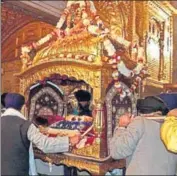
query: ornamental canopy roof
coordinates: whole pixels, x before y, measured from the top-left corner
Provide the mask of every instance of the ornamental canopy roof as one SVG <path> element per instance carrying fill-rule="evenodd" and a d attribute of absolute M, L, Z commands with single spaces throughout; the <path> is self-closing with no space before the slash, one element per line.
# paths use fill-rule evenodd
<path fill-rule="evenodd" d="M 54 31 L 38 41 L 33 43 L 29 46 L 22 47 L 22 56 L 30 57 L 28 61 L 25 60 L 23 63 L 27 63 L 27 67 L 46 62 L 67 59 L 74 62 L 82 62 L 86 64 L 96 64 L 103 65 L 109 63 L 116 62 L 120 57 L 125 63 L 128 68 L 132 69 L 136 67 L 137 63 L 132 60 L 129 53 L 129 48 L 132 43 L 128 41 L 121 36 L 117 34 L 117 30 L 111 30 L 106 27 L 103 22 L 100 18 L 94 5 L 93 1 L 68 1 L 67 6 L 58 22 Z M 111 61 L 111 59 L 115 59 L 115 61 Z"/>
<path fill-rule="evenodd" d="M 23 73 L 27 71 L 31 68 L 33 68 L 45 63 L 47 64 L 53 62 L 65 62 L 77 64 L 81 64 L 91 66 L 96 66 L 109 68 L 111 68 L 112 72 L 112 76 L 115 82 L 119 86 L 118 78 L 120 74 L 132 80 L 138 77 L 137 82 L 145 77 L 146 73 L 146 67 L 144 63 L 144 51 L 143 47 L 139 46 L 138 38 L 134 44 L 126 39 L 126 35 L 122 27 L 124 25 L 120 17 L 120 28 L 108 27 L 108 21 L 106 26 L 103 21 L 98 14 L 93 2 L 91 1 L 68 1 L 68 4 L 56 26 L 56 28 L 50 33 L 38 41 L 31 44 L 27 46 L 22 46 L 22 53 L 21 58 L 23 63 L 22 72 Z M 133 58 L 130 52 L 132 47 L 136 50 L 136 54 Z M 138 82 L 131 88 L 136 89 Z M 132 1 L 127 4 L 131 5 Z M 126 1 L 125 5 L 128 3 Z M 121 12 L 120 15 L 121 18 Z"/>

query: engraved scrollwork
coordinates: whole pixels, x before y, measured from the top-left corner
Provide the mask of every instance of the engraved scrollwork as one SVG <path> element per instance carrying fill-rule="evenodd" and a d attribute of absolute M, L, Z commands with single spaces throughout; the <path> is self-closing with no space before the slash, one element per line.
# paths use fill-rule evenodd
<path fill-rule="evenodd" d="M 105 100 L 107 108 L 107 124 L 108 124 L 107 128 L 107 132 L 108 144 L 107 143 L 108 147 L 112 136 L 113 126 L 113 107 L 112 103 L 113 97 L 117 95 L 117 92 L 114 86 L 110 88 L 106 95 Z M 136 114 L 136 95 L 130 94 L 126 96 L 130 99 L 131 103 L 131 113 Z M 129 89 L 122 81 L 121 83 L 122 85 L 124 90 L 128 90 Z"/>
<path fill-rule="evenodd" d="M 83 148 L 79 149 L 73 149 L 72 153 L 78 155 L 86 156 L 89 157 L 87 156 L 95 158 L 100 158 L 100 154 L 99 156 L 100 150 L 100 145 L 99 145 L 95 143 L 96 144 L 90 145 L 92 146 L 87 146 Z"/>
<path fill-rule="evenodd" d="M 117 35 L 126 37 L 127 35 L 127 29 L 129 26 L 131 18 L 131 4 L 133 4 L 129 1 L 94 1 L 95 6 L 101 19 L 103 20 L 105 25 L 116 33 Z"/>
<path fill-rule="evenodd" d="M 35 95 L 31 100 L 32 103 L 31 104 L 30 108 L 29 119 L 32 120 L 35 114 L 36 104 L 37 101 L 42 95 L 47 93 L 48 95 L 52 95 L 52 96 L 56 102 L 57 102 L 60 107 L 59 109 L 58 107 L 58 111 L 57 114 L 61 116 L 62 116 L 64 105 L 62 100 L 58 94 L 51 88 L 50 87 L 46 87 L 42 89 L 37 93 Z"/>
<path fill-rule="evenodd" d="M 37 81 L 41 80 L 46 77 L 49 76 L 54 73 L 58 73 L 63 75 L 67 75 L 73 77 L 74 77 L 79 80 L 83 80 L 88 83 L 91 87 L 95 88 L 99 88 L 100 87 L 101 79 L 101 75 L 100 70 L 91 70 L 87 68 L 77 67 L 79 66 L 75 66 L 69 65 L 71 66 L 65 65 L 59 66 L 54 66 L 46 68 L 45 67 L 40 70 L 39 70 L 36 72 L 32 73 L 32 71 L 30 71 L 26 72 L 25 77 L 25 78 L 20 81 L 20 89 L 23 93 L 29 88 L 31 84 L 35 83 Z M 101 95 L 100 94 L 98 91 L 95 91 L 94 94 L 96 99 L 99 99 Z M 27 78 L 29 79 L 24 79 Z"/>

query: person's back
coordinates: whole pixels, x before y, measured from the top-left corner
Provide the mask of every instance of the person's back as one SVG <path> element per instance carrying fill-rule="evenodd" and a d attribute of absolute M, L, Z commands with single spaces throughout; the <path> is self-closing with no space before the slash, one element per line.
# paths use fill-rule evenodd
<path fill-rule="evenodd" d="M 1 157 L 3 161 L 2 163 L 1 161 L 1 174 L 4 175 L 28 175 L 29 169 L 29 154 L 28 152 L 30 143 L 28 139 L 27 138 L 27 131 L 29 127 L 30 123 L 29 122 L 24 120 L 17 116 L 5 116 L 1 117 L 1 143 L 2 141 L 1 150 Z"/>
<path fill-rule="evenodd" d="M 142 134 L 141 135 L 141 136 L 132 155 L 131 156 L 127 158 L 127 166 L 126 175 L 175 175 L 177 167 L 177 155 L 174 154 L 167 151 L 163 143 L 160 138 L 160 128 L 161 124 L 159 122 L 152 120 L 147 119 L 144 117 L 136 117 L 136 118 L 133 123 L 134 123 L 135 128 L 137 123 L 137 125 L 142 125 L 141 129 L 143 129 L 143 131 L 137 131 Z"/>

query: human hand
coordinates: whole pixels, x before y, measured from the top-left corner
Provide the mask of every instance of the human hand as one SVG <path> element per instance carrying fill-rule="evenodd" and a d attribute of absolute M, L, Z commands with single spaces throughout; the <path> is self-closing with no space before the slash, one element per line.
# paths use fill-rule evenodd
<path fill-rule="evenodd" d="M 73 146 L 77 144 L 77 142 L 78 144 L 81 138 L 81 135 L 79 134 L 74 135 L 76 136 L 69 137 L 69 139 L 71 146 Z"/>
<path fill-rule="evenodd" d="M 134 117 L 132 114 L 128 113 L 127 113 L 123 115 L 119 118 L 119 127 L 127 127 L 133 119 Z"/>
<path fill-rule="evenodd" d="M 39 127 L 39 131 L 44 134 L 48 134 L 48 128 L 46 127 L 44 127 L 40 125 Z"/>

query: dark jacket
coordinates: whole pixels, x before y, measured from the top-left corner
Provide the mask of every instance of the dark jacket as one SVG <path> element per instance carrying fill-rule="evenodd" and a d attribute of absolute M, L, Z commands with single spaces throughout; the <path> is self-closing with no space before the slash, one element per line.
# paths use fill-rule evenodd
<path fill-rule="evenodd" d="M 27 138 L 27 132 L 30 125 L 30 122 L 23 119 L 17 116 L 5 116 L 1 117 L 1 174 L 4 175 L 28 175 L 29 171 L 29 150 L 30 142 Z"/>

